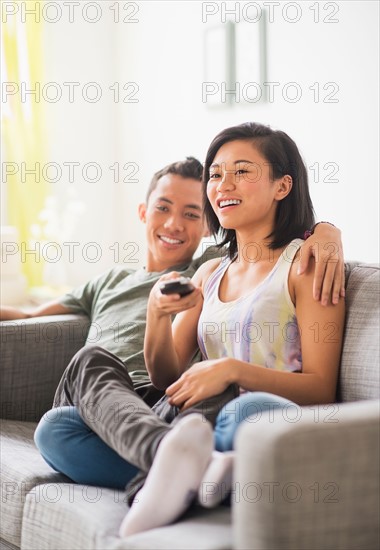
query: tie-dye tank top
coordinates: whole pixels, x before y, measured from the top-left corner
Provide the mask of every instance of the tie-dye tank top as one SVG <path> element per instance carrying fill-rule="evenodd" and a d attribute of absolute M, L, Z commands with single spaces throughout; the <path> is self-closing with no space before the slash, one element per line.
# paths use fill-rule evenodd
<path fill-rule="evenodd" d="M 269 368 L 294 372 L 302 370 L 300 338 L 294 307 L 288 289 L 288 276 L 295 254 L 303 242 L 301 239 L 294 239 L 284 250 L 271 271 L 259 285 L 246 295 L 229 302 L 222 302 L 219 298 L 219 288 L 221 279 L 231 263 L 230 258 L 224 258 L 218 267 L 210 276 L 206 282 L 204 290 L 204 303 L 198 326 L 198 343 L 204 359 L 215 359 L 225 357 L 230 357 Z"/>

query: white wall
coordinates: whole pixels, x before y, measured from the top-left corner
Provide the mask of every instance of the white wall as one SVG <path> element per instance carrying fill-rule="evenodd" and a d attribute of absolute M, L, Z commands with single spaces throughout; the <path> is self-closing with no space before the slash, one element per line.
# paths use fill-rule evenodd
<path fill-rule="evenodd" d="M 72 229 L 65 226 L 66 242 L 81 243 L 72 247 L 74 262 L 69 262 L 69 247 L 63 246 L 66 270 L 69 284 L 76 285 L 105 270 L 113 260 L 113 254 L 109 248 L 114 241 L 118 228 L 115 211 L 118 198 L 112 179 L 113 173 L 109 168 L 117 159 L 119 128 L 117 106 L 113 100 L 113 93 L 109 88 L 118 78 L 118 67 L 115 61 L 114 25 L 103 8 L 103 15 L 99 22 L 91 23 L 82 16 L 81 9 L 76 9 L 73 22 L 69 21 L 69 12 L 65 9 L 59 21 L 52 23 L 45 21 L 45 68 L 44 83 L 55 83 L 62 91 L 62 98 L 55 103 L 44 101 L 47 130 L 47 161 L 59 163 L 62 171 L 62 178 L 51 186 L 52 194 L 56 196 L 63 210 L 72 194 L 84 205 L 85 211 L 75 219 Z M 89 11 L 84 13 L 87 19 L 95 19 L 96 11 Z M 70 169 L 68 163 L 80 163 Z M 54 11 L 46 14 L 53 19 Z M 69 179 L 73 173 L 73 183 Z M 88 243 L 96 243 L 95 247 Z"/>
<path fill-rule="evenodd" d="M 84 244 L 94 240 L 101 244 L 103 253 L 101 260 L 95 263 L 86 262 L 79 256 L 74 268 L 69 266 L 69 284 L 77 284 L 104 269 L 116 258 L 110 247 L 117 241 L 121 248 L 127 243 L 137 243 L 140 251 L 131 258 L 143 261 L 144 228 L 137 219 L 136 207 L 143 198 L 152 173 L 167 163 L 192 154 L 203 160 L 208 144 L 217 132 L 227 126 L 250 120 L 256 120 L 286 130 L 298 143 L 308 167 L 320 163 L 320 182 L 311 182 L 311 192 L 318 219 L 331 221 L 342 228 L 346 258 L 379 262 L 378 223 L 379 185 L 378 162 L 378 51 L 378 3 L 370 1 L 320 2 L 320 23 L 314 22 L 315 13 L 310 8 L 315 2 L 294 2 L 303 14 L 298 22 L 290 23 L 282 15 L 283 7 L 292 3 L 282 2 L 276 9 L 273 23 L 267 23 L 267 81 L 279 83 L 273 101 L 250 104 L 244 101 L 219 108 L 212 108 L 202 101 L 203 63 L 204 54 L 203 41 L 205 29 L 220 24 L 222 7 L 233 7 L 236 2 L 212 2 L 218 13 L 202 23 L 202 2 L 137 2 L 138 13 L 130 15 L 139 22 L 115 22 L 114 2 L 97 2 L 102 8 L 102 19 L 92 24 L 77 16 L 72 24 L 65 19 L 46 27 L 46 81 L 97 82 L 104 94 L 100 102 L 90 103 L 77 96 L 74 103 L 62 101 L 46 106 L 49 129 L 50 160 L 60 161 L 98 162 L 103 168 L 103 178 L 97 184 L 85 183 L 81 177 L 75 181 L 75 188 L 88 209 L 80 220 L 75 239 Z M 108 168 L 115 162 L 138 165 L 137 182 L 113 182 L 113 172 Z M 302 91 L 302 98 L 293 104 L 285 100 L 280 91 L 288 82 L 296 82 Z M 109 86 L 119 83 L 123 99 L 138 86 L 137 103 L 115 102 Z M 328 103 L 321 101 L 332 88 L 322 90 L 329 81 L 339 86 L 338 103 Z M 339 169 L 334 184 L 322 181 L 329 173 L 322 167 L 328 162 L 335 163 Z M 322 99 L 316 103 L 309 87 L 319 82 Z M 322 22 L 331 12 L 331 5 L 337 5 L 336 24 Z M 119 2 L 121 20 L 132 13 L 123 9 L 127 2 Z M 55 184 L 54 189 L 61 199 L 64 185 Z M 295 13 L 289 5 L 284 15 L 293 18 Z M 135 83 L 126 91 L 121 90 L 125 83 Z M 242 13 L 248 2 L 239 2 Z M 132 268 L 138 265 L 127 261 L 125 265 Z M 121 177 L 129 175 L 121 168 Z"/>
<path fill-rule="evenodd" d="M 283 2 L 274 12 L 274 21 L 267 24 L 267 81 L 281 83 L 275 90 L 274 102 L 249 104 L 243 101 L 219 109 L 210 107 L 202 101 L 203 64 L 203 37 L 206 27 L 221 24 L 222 4 L 233 7 L 236 2 L 218 3 L 219 12 L 202 23 L 202 2 L 159 2 L 141 3 L 138 24 L 119 34 L 119 50 L 126 53 L 120 76 L 138 81 L 141 91 L 139 104 L 127 105 L 122 122 L 122 142 L 132 158 L 141 166 L 141 187 L 145 187 L 151 173 L 165 163 L 192 153 L 203 159 L 209 142 L 217 132 L 227 126 L 250 120 L 256 120 L 284 130 L 294 138 L 302 151 L 308 167 L 320 164 L 320 181 L 314 183 L 315 172 L 311 172 L 311 192 L 318 220 L 331 220 L 342 229 L 346 258 L 378 262 L 378 203 L 379 176 L 378 171 L 378 2 L 335 2 L 339 10 L 333 17 L 331 7 L 320 1 L 320 23 L 314 22 L 315 13 L 310 8 L 315 2 L 295 3 L 303 10 L 299 22 L 289 24 L 282 15 L 282 10 L 289 2 Z M 302 98 L 296 103 L 287 102 L 279 91 L 289 82 L 296 82 L 302 89 Z M 339 170 L 333 179 L 339 179 L 338 183 L 325 183 L 331 168 L 322 169 L 327 162 L 335 163 Z M 339 103 L 323 103 L 333 88 L 322 89 L 330 81 L 339 86 L 339 91 L 331 99 L 338 99 Z M 320 87 L 320 102 L 314 103 L 314 92 L 308 88 L 317 82 Z M 135 192 L 125 187 L 125 201 L 138 199 Z M 284 17 L 295 18 L 295 12 L 288 7 Z M 337 23 L 323 23 L 330 15 Z M 240 2 L 241 15 L 247 2 Z M 125 235 L 129 232 L 128 224 L 124 224 Z M 250 19 L 254 19 L 254 12 L 247 12 Z M 230 15 L 229 20 L 236 20 L 236 15 Z"/>

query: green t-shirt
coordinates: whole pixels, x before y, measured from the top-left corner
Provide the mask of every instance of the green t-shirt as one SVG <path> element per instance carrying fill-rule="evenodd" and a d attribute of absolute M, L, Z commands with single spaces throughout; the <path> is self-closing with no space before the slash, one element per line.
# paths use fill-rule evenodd
<path fill-rule="evenodd" d="M 184 276 L 192 277 L 199 266 L 207 260 L 220 256 L 221 252 L 214 247 L 209 247 L 201 257 L 196 259 L 188 266 L 175 267 L 163 272 L 146 272 L 144 268 L 137 270 L 130 270 L 120 267 L 112 269 L 65 295 L 59 300 L 62 305 L 68 308 L 73 312 L 87 315 L 91 322 L 86 344 L 96 344 L 111 352 L 124 362 L 136 388 L 150 381 L 146 370 L 143 352 L 143 345 L 146 323 L 146 312 L 148 299 L 151 288 L 164 273 L 171 271 L 178 271 Z"/>

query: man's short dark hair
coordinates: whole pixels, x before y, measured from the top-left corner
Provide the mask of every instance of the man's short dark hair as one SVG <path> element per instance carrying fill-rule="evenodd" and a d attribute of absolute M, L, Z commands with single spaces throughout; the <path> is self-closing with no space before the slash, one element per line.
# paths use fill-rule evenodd
<path fill-rule="evenodd" d="M 189 156 L 183 161 L 178 161 L 170 164 L 155 173 L 153 176 L 146 194 L 146 203 L 148 203 L 149 198 L 151 194 L 157 186 L 158 182 L 160 178 L 168 174 L 173 174 L 178 175 L 184 178 L 189 178 L 198 180 L 202 181 L 203 166 L 195 157 Z"/>

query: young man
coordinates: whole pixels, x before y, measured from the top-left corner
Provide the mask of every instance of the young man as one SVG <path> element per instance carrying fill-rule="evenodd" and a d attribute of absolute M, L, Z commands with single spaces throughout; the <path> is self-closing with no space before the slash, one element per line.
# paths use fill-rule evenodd
<path fill-rule="evenodd" d="M 146 203 L 139 205 L 139 217 L 145 225 L 148 248 L 145 267 L 136 271 L 117 268 L 111 270 L 55 301 L 42 306 L 28 314 L 13 308 L 1 308 L 1 320 L 78 312 L 87 314 L 100 335 L 97 346 L 86 346 L 76 354 L 65 371 L 55 397 L 56 415 L 47 412 L 37 431 L 36 442 L 47 462 L 77 482 L 121 488 L 139 471 L 148 471 L 160 441 L 170 428 L 167 423 L 173 420 L 172 410 L 163 402 L 155 406 L 156 418 L 150 411 L 163 394 L 151 385 L 144 363 L 143 348 L 147 300 L 152 287 L 161 275 L 174 270 L 185 276 L 192 276 L 201 263 L 221 253 L 215 250 L 207 251 L 200 259 L 192 260 L 193 255 L 206 231 L 202 213 L 201 164 L 190 156 L 184 161 L 171 164 L 154 175 L 147 194 Z M 315 281 L 315 296 L 318 300 L 322 288 L 322 300 L 327 302 L 332 288 L 333 301 L 337 301 L 343 285 L 343 261 L 340 231 L 328 224 L 320 224 L 303 246 L 300 267 L 303 272 L 316 246 L 319 250 Z M 207 408 L 207 417 L 213 422 L 219 409 L 236 395 L 229 390 L 222 395 L 219 402 Z M 144 428 L 156 424 L 157 445 L 152 445 L 145 437 L 153 432 Z M 333 242 L 338 252 L 333 256 L 329 247 Z M 120 476 L 120 461 L 124 463 L 125 472 Z M 152 453 L 144 453 L 144 446 L 153 449 Z"/>

